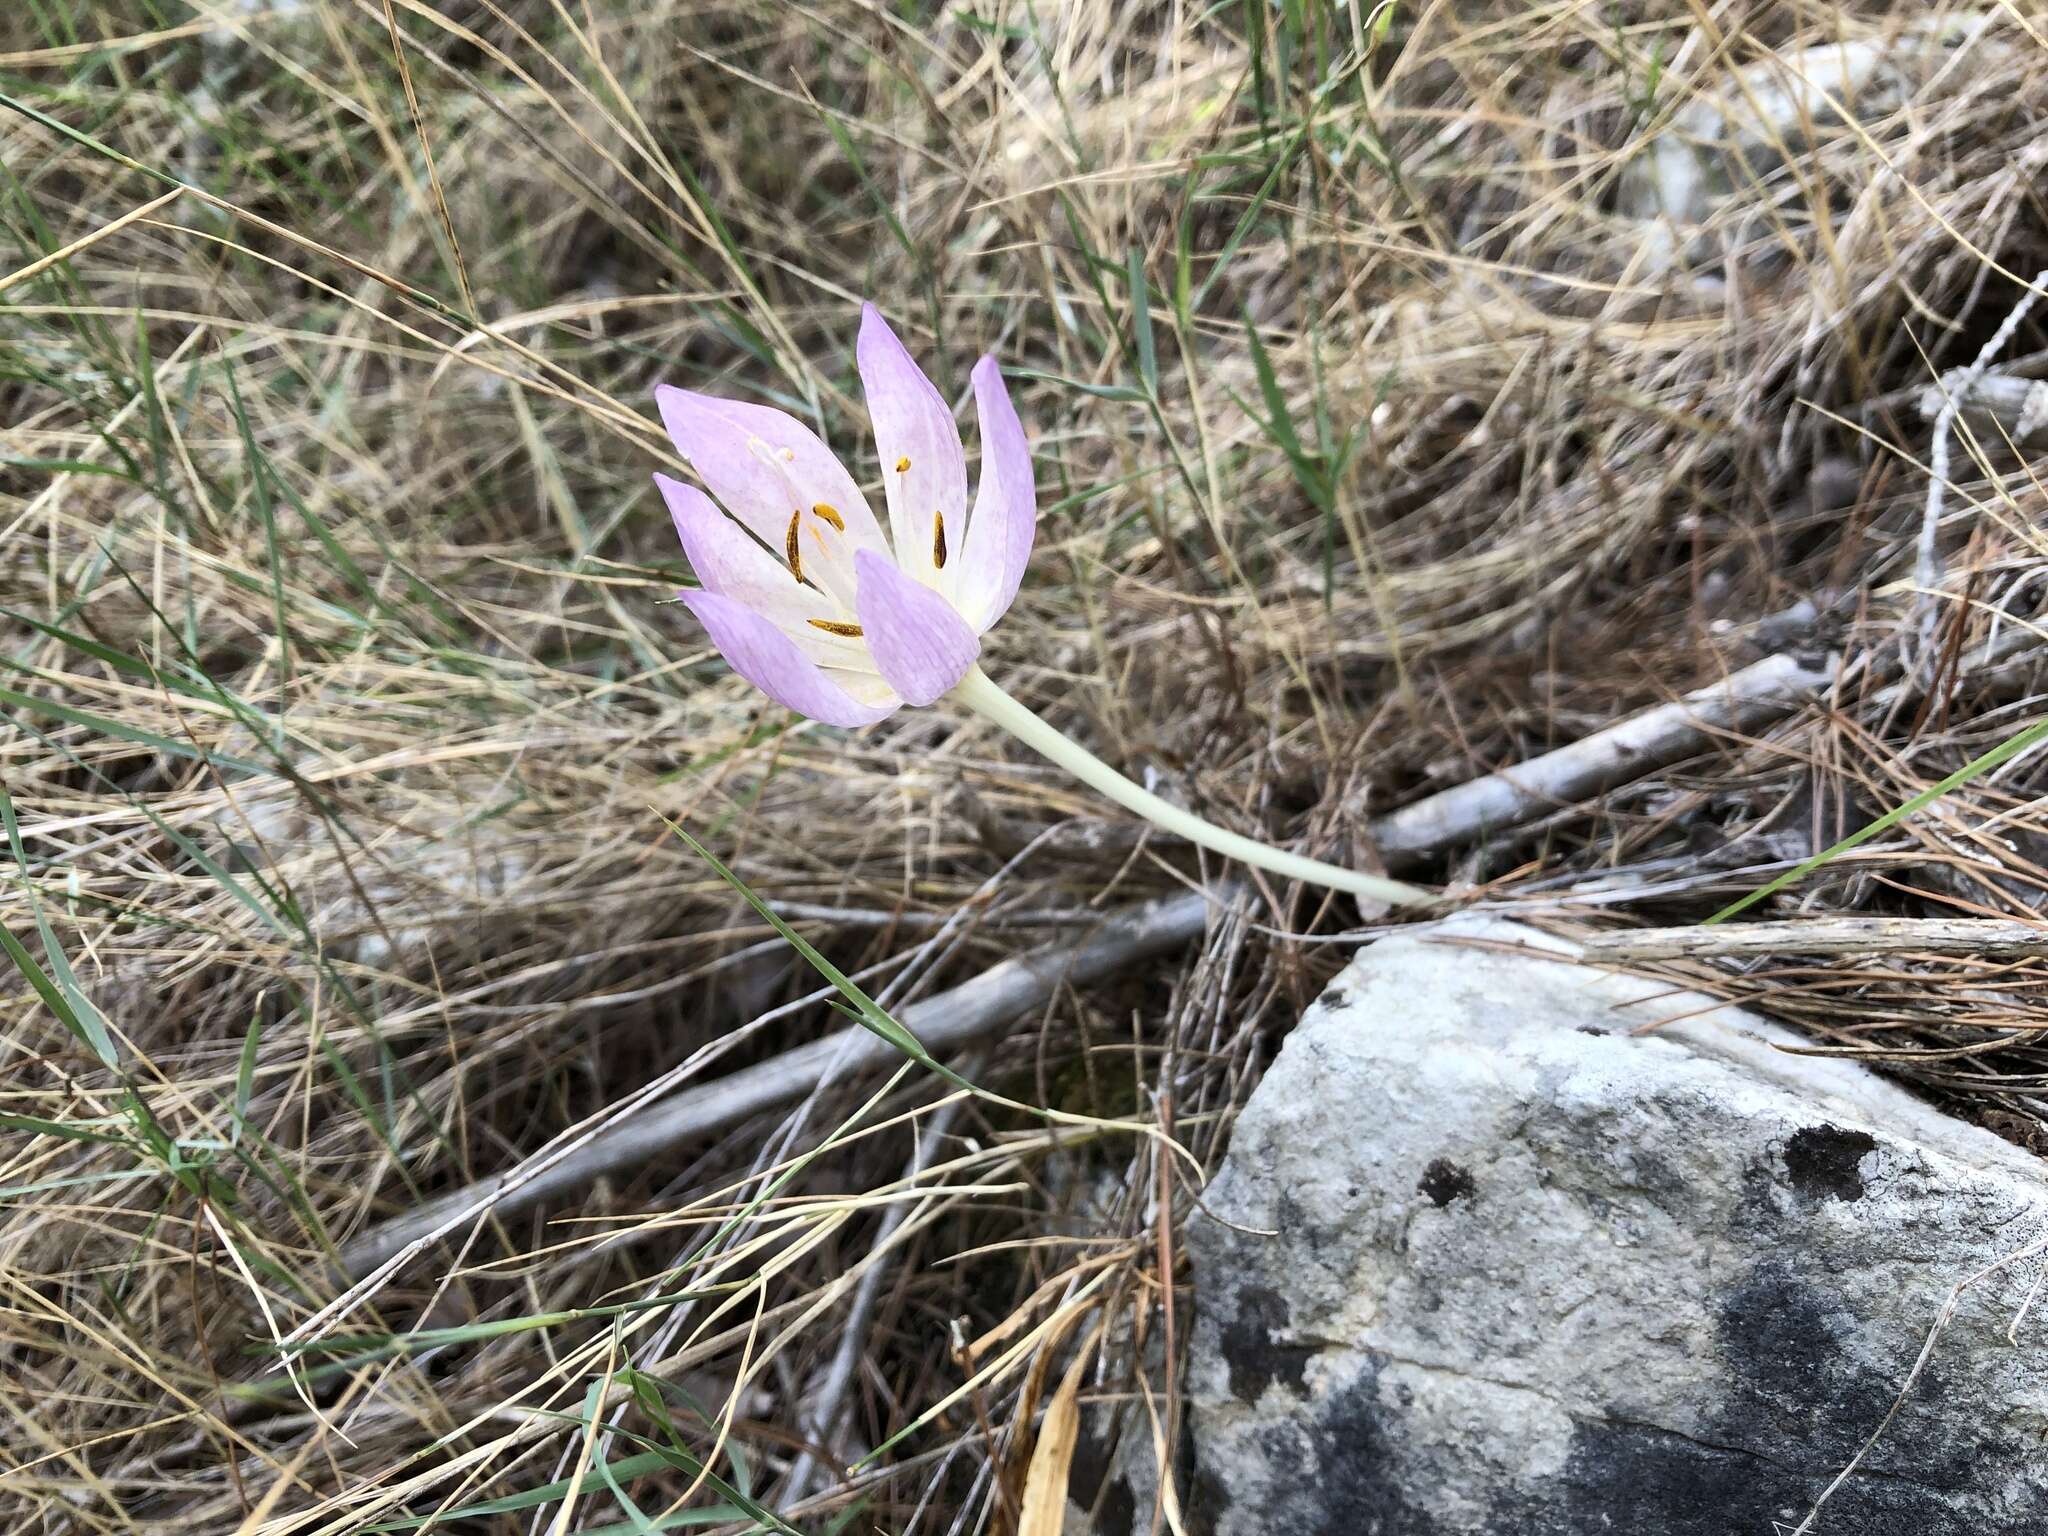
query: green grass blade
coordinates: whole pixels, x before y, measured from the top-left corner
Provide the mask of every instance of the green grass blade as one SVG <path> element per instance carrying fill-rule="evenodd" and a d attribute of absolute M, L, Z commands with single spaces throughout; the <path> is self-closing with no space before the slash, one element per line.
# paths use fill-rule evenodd
<path fill-rule="evenodd" d="M 1146 276 L 1143 250 L 1134 244 L 1129 247 L 1127 258 L 1127 275 L 1132 311 L 1133 340 L 1139 372 L 1151 397 L 1156 400 L 1158 396 L 1158 369 L 1156 344 L 1151 315 L 1149 285 Z"/>
<path fill-rule="evenodd" d="M 131 1146 L 130 1138 L 117 1134 L 94 1130 L 86 1127 L 21 1114 L 0 1112 L 0 1128 L 22 1131 L 69 1140 L 120 1146 Z M 4 929 L 0 929 L 0 943 L 8 943 L 11 954 L 13 950 Z"/>
<path fill-rule="evenodd" d="M 111 1040 L 106 1038 L 103 1025 L 89 1026 L 72 1007 L 68 999 L 8 928 L 0 924 L 0 946 L 49 1009 L 75 1038 L 103 1064 L 111 1067 L 117 1064 Z"/>
<path fill-rule="evenodd" d="M 253 1091 L 253 1083 L 262 1031 L 261 1008 L 252 1017 L 244 1038 L 238 1061 L 231 1127 L 232 1138 L 237 1144 L 247 1123 L 247 1114 Z"/>
<path fill-rule="evenodd" d="M 430 1524 L 441 1528 L 451 1522 L 521 1511 L 550 1503 L 572 1494 L 578 1495 L 598 1491 L 606 1487 L 606 1474 L 594 1469 L 579 1479 L 564 1479 L 517 1493 L 433 1513 L 382 1521 L 362 1527 L 366 1534 L 417 1530 Z M 674 1468 L 673 1458 L 665 1453 L 649 1452 L 624 1458 L 608 1466 L 609 1476 L 623 1481 Z M 740 1513 L 729 1509 L 721 1517 L 729 1522 Z"/>
<path fill-rule="evenodd" d="M 961 1088 L 976 1091 L 972 1083 L 931 1055 L 916 1037 L 876 1004 L 864 991 L 815 948 L 689 832 L 671 820 L 670 829 L 694 851 L 846 999 L 857 1021 L 910 1059 Z"/>
<path fill-rule="evenodd" d="M 2048 738 L 2048 720 L 2023 730 L 1869 824 L 1713 914 L 1706 922 L 1716 924 L 1736 915 L 1877 836 L 1949 792 L 1969 782 Z"/>
<path fill-rule="evenodd" d="M 180 741 L 50 699 L 44 699 L 0 685 L 0 703 L 23 712 L 80 726 L 100 734 L 150 748 L 176 758 L 227 768 L 259 777 L 267 771 L 259 764 L 231 754 L 205 751 L 190 743 Z"/>
<path fill-rule="evenodd" d="M 11 797 L 0 789 L 0 826 L 4 826 L 6 841 L 23 882 L 56 990 L 62 995 L 65 1006 L 59 1017 L 107 1067 L 113 1068 L 119 1065 L 119 1053 L 105 1018 L 85 994 L 49 921 L 37 892 L 27 878 L 29 867 Z"/>

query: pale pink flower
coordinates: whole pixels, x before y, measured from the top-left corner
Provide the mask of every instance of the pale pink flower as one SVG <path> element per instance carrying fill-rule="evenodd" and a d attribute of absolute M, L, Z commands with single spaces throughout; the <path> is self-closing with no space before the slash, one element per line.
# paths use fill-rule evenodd
<path fill-rule="evenodd" d="M 946 697 L 994 722 L 1111 799 L 1204 847 L 1274 873 L 1396 905 L 1429 903 L 1430 893 L 1381 876 L 1331 866 L 1215 826 L 1131 781 L 1006 693 L 977 666 L 981 637 L 1011 606 L 1030 556 L 1036 515 L 1030 448 L 992 357 L 983 357 L 971 374 L 980 424 L 981 477 L 970 518 L 964 448 L 948 405 L 872 306 L 864 306 L 855 355 L 875 430 L 888 516 L 886 537 L 853 478 L 813 432 L 781 410 L 660 386 L 656 398 L 670 435 L 712 494 L 656 475 L 701 588 L 680 594 L 732 668 L 778 703 L 830 725 L 855 728 L 882 719 L 904 704 L 925 705 Z"/>
<path fill-rule="evenodd" d="M 1028 563 L 1037 515 L 1029 446 L 993 356 L 984 356 L 971 373 L 980 427 L 981 477 L 970 517 L 963 441 L 948 405 L 873 306 L 865 305 L 855 354 L 876 437 L 888 516 L 886 536 L 851 474 L 814 433 L 778 409 L 660 386 L 656 398 L 667 431 L 712 495 L 663 475 L 655 476 L 701 587 L 680 595 L 732 668 L 776 702 L 832 726 L 855 727 L 878 721 L 905 703 L 927 705 L 949 692 L 975 667 L 982 635 L 1009 609 Z"/>

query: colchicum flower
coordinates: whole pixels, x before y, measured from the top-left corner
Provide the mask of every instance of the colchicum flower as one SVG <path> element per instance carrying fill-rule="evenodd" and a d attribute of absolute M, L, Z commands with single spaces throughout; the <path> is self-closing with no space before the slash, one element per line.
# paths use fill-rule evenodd
<path fill-rule="evenodd" d="M 712 495 L 659 473 L 655 477 L 699 583 L 679 595 L 733 669 L 778 703 L 829 725 L 851 728 L 874 723 L 907 703 L 922 706 L 948 697 L 978 712 L 1115 801 L 1204 847 L 1274 873 L 1400 905 L 1430 901 L 1420 888 L 1292 855 L 1216 827 L 1142 789 L 1011 698 L 979 669 L 980 637 L 1008 610 L 1019 588 L 1035 535 L 1036 501 L 1028 441 L 992 355 L 981 358 L 971 373 L 981 433 L 981 475 L 970 517 L 964 448 L 950 408 L 873 306 L 864 306 L 855 355 L 875 432 L 888 515 L 887 537 L 849 472 L 813 432 L 782 410 L 659 385 L 656 400 L 668 433 Z"/>

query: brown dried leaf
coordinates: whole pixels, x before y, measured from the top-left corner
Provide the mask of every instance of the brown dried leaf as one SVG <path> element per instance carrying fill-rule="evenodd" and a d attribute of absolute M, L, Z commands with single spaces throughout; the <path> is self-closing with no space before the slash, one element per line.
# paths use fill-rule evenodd
<path fill-rule="evenodd" d="M 1027 1474 L 1018 1526 L 1018 1536 L 1061 1536 L 1070 1466 L 1078 1439 L 1079 1419 L 1078 1399 L 1081 1383 L 1094 1352 L 1092 1336 L 1069 1366 L 1045 1411 Z"/>

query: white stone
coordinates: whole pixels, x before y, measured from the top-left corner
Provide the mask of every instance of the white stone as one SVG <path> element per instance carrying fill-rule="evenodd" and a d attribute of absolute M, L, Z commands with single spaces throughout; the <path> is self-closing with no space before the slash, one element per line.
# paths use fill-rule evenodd
<path fill-rule="evenodd" d="M 1192 1532 L 1412 1536 L 1610 1532 L 1678 1536 L 1792 1530 L 1885 1417 L 1954 1286 L 2048 1235 L 2048 1187 L 2038 1160 L 1846 1061 L 1786 1054 L 1790 1038 L 1752 1015 L 1656 984 L 1578 965 L 1566 947 L 1516 925 L 1475 920 L 1375 944 L 1352 963 L 1290 1036 L 1235 1127 L 1228 1155 L 1189 1231 L 1197 1289 L 1188 1404 L 1195 1464 L 1182 1484 Z M 2004 1337 L 2039 1269 L 2031 1257 L 1968 1288 L 1901 1413 L 1811 1529 L 1871 1536 L 2037 1531 L 2048 1522 L 2048 1377 L 2041 1324 L 2024 1319 L 2016 1348 Z"/>

